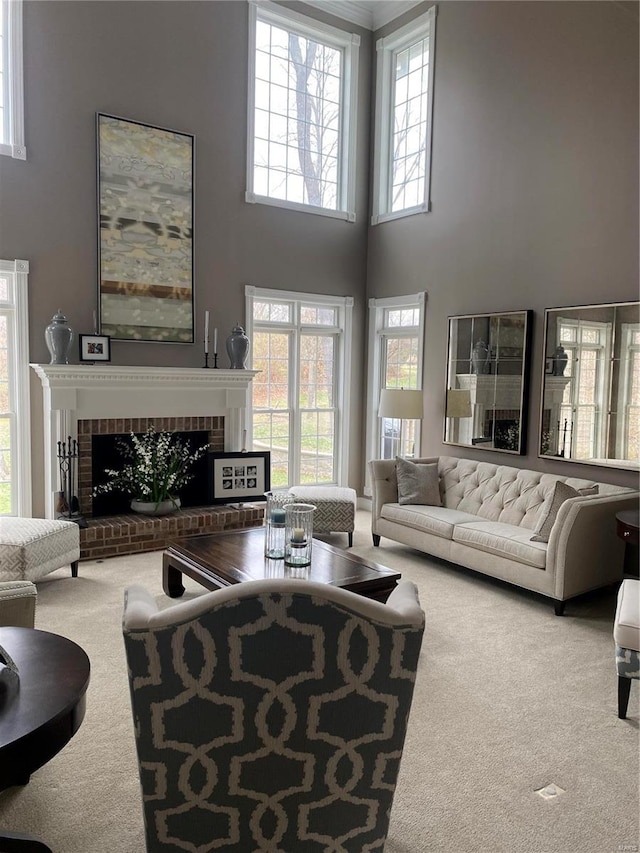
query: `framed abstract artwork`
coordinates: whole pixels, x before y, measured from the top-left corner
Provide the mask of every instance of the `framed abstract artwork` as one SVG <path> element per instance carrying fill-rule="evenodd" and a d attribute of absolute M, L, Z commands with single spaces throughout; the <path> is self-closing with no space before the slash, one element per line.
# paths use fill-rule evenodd
<path fill-rule="evenodd" d="M 210 482 L 212 489 L 211 503 L 216 504 L 236 502 L 240 503 L 266 500 L 265 492 L 270 490 L 270 451 L 257 451 L 253 452 L 209 452 Z"/>
<path fill-rule="evenodd" d="M 99 292 L 98 296 L 100 332 L 116 340 L 187 343 L 194 343 L 193 244 L 193 216 L 194 136 L 104 114 L 97 113 L 97 167 Z"/>

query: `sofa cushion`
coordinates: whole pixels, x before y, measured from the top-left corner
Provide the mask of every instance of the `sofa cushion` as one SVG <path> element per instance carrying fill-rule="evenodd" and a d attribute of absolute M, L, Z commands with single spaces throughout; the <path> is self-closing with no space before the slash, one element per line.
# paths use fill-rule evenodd
<path fill-rule="evenodd" d="M 544 506 L 541 512 L 541 516 L 535 531 L 535 535 L 531 537 L 531 541 L 536 542 L 548 542 L 554 524 L 561 505 L 568 499 L 580 496 L 598 495 L 600 486 L 596 485 L 579 489 L 575 489 L 567 483 L 561 481 L 557 481 L 552 494 L 546 501 Z"/>
<path fill-rule="evenodd" d="M 437 463 L 427 464 L 418 464 L 398 456 L 396 460 L 396 474 L 398 486 L 398 500 L 399 504 L 441 506 L 441 500 L 439 486 L 438 467 Z"/>
<path fill-rule="evenodd" d="M 530 538 L 531 532 L 525 528 L 501 522 L 483 521 L 457 523 L 453 532 L 453 541 L 468 545 L 489 553 L 509 559 L 516 560 L 536 568 L 544 569 L 546 565 L 546 559 L 547 547 L 544 543 L 532 542 Z"/>
<path fill-rule="evenodd" d="M 409 506 L 402 506 L 397 503 L 383 504 L 381 512 L 382 518 L 439 536 L 443 538 L 452 539 L 454 526 L 460 523 L 477 521 L 477 516 L 443 507 L 421 506 L 417 505 Z"/>

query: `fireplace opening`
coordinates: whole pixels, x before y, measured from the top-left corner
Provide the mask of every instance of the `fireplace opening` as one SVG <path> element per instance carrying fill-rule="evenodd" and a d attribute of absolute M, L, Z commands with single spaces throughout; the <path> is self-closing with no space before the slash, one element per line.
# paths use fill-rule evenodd
<path fill-rule="evenodd" d="M 104 469 L 117 469 L 122 467 L 122 455 L 117 441 L 130 438 L 129 432 L 120 434 L 92 434 L 91 439 L 91 478 L 94 486 L 103 484 L 109 481 Z M 208 453 L 195 462 L 190 472 L 194 476 L 179 492 L 182 507 L 206 506 L 211 502 L 211 492 L 208 459 Z M 130 513 L 131 496 L 115 491 L 104 494 L 94 495 L 92 502 L 92 516 L 97 517 Z M 174 435 L 182 440 L 192 452 L 209 442 L 209 434 L 206 430 L 200 431 L 173 431 Z M 136 433 L 140 438 L 144 433 Z"/>

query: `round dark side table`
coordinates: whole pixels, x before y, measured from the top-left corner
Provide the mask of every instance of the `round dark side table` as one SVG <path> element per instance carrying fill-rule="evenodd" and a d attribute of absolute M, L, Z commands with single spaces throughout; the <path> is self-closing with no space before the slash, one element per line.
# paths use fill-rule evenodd
<path fill-rule="evenodd" d="M 625 510 L 616 513 L 617 536 L 625 541 L 624 566 L 624 575 L 636 578 L 640 577 L 639 554 L 639 541 L 640 511 L 634 510 Z"/>
<path fill-rule="evenodd" d="M 79 729 L 85 714 L 85 696 L 90 676 L 90 662 L 84 650 L 74 642 L 58 635 L 30 628 L 0 627 L 0 643 L 18 667 L 20 682 L 19 690 L 14 695 L 0 696 L 0 791 L 10 786 L 27 784 L 31 774 L 47 762 L 60 751 Z M 19 851 L 38 853 L 50 850 L 43 842 L 0 830 L 0 853 L 13 853 Z"/>

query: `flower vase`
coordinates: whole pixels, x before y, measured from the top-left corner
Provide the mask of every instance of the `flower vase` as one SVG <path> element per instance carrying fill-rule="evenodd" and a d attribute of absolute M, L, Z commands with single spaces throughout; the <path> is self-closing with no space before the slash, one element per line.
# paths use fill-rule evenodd
<path fill-rule="evenodd" d="M 73 338 L 73 330 L 69 325 L 67 319 L 60 309 L 52 318 L 45 330 L 45 341 L 51 356 L 50 364 L 68 364 L 68 358 L 71 345 Z"/>
<path fill-rule="evenodd" d="M 181 505 L 180 498 L 177 497 L 157 502 L 151 501 L 142 501 L 134 499 L 131 500 L 131 507 L 132 511 L 140 514 L 152 516 L 163 516 L 171 513 L 179 509 Z"/>

